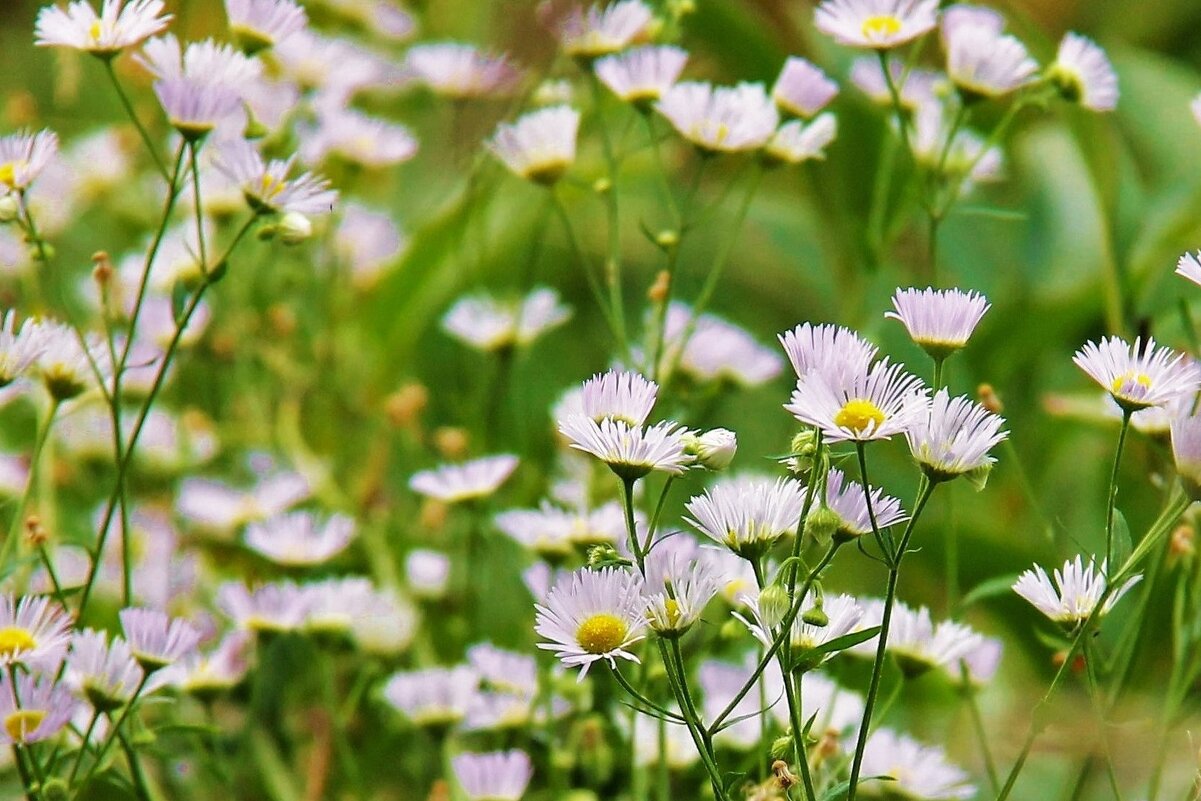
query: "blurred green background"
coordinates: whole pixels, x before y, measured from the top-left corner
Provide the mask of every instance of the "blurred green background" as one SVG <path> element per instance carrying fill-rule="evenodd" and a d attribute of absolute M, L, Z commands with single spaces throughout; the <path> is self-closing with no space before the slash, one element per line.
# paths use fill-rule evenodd
<path fill-rule="evenodd" d="M 1201 247 L 1201 132 L 1187 106 L 1201 88 L 1201 3 L 1191 0 L 1028 1 L 996 4 L 1042 63 L 1051 59 L 1060 35 L 1069 28 L 1093 36 L 1113 56 L 1123 93 L 1117 113 L 1098 117 L 1062 107 L 1024 113 L 1006 144 L 1008 180 L 973 195 L 945 223 L 941 250 L 946 281 L 985 293 L 993 305 L 968 350 L 951 363 L 950 385 L 961 394 L 991 383 L 1003 401 L 1015 451 L 1039 502 L 1032 503 L 1011 451 L 1005 450 L 986 492 L 958 485 L 943 493 L 918 533 L 921 554 L 909 561 L 900 596 L 943 611 L 943 535 L 953 526 L 961 542 L 963 588 L 1083 551 L 1095 552 L 1103 536 L 1103 496 L 1117 425 L 1054 412 L 1063 396 L 1095 399 L 1070 357 L 1085 340 L 1109 333 L 1145 333 L 1184 348 L 1181 307 L 1197 307 L 1201 291 L 1171 274 L 1180 252 Z M 402 381 L 419 380 L 432 388 L 430 424 L 469 425 L 488 383 L 490 365 L 440 333 L 437 318 L 462 291 L 480 284 L 511 288 L 527 275 L 560 289 L 577 309 L 572 322 L 519 359 L 502 413 L 506 426 L 499 445 L 546 457 L 551 448 L 549 405 L 563 390 L 606 365 L 613 344 L 538 190 L 489 168 L 479 211 L 465 215 L 465 161 L 506 110 L 502 103 L 481 103 L 453 116 L 430 98 L 402 96 L 373 109 L 414 127 L 423 151 L 391 181 L 362 179 L 359 194 L 392 208 L 412 239 L 407 256 L 358 307 L 360 324 L 343 373 L 361 378 L 343 398 L 322 397 L 320 376 L 306 376 L 306 435 L 319 453 L 352 465 L 382 423 L 382 399 Z M 851 54 L 814 33 L 811 2 L 698 0 L 681 44 L 693 54 L 686 76 L 720 81 L 773 80 L 786 55 L 805 55 L 845 84 L 834 105 L 841 131 L 825 162 L 766 176 L 711 310 L 749 329 L 765 343 L 803 320 L 855 326 L 924 376 L 929 369 L 899 325 L 883 320 L 894 287 L 924 283 L 922 225 L 901 231 L 882 264 L 871 263 L 863 232 L 885 119 L 846 80 Z M 36 2 L 7 0 L 0 7 L 0 80 L 5 128 L 49 125 L 68 137 L 120 117 L 95 65 L 31 46 Z M 1004 592 L 968 609 L 967 620 L 1008 643 L 1001 682 L 983 697 L 1004 765 L 1016 747 L 1031 703 L 1053 669 L 1033 611 Z M 462 38 L 506 50 L 535 69 L 546 69 L 554 50 L 531 1 L 429 0 L 421 10 L 423 38 Z M 795 425 L 782 408 L 791 386 L 784 375 L 767 387 L 729 393 L 689 423 L 732 427 L 740 436 L 739 467 L 769 469 L 765 456 L 784 452 Z M 1156 592 L 1130 694 L 1115 718 L 1131 728 L 1115 758 L 1135 771 L 1154 744 L 1145 725 L 1163 678 L 1169 594 Z M 621 181 L 628 296 L 640 300 L 660 266 L 658 254 L 636 230 L 640 219 L 653 229 L 666 225 L 648 152 L 630 157 Z M 681 264 L 679 297 L 694 298 L 719 239 L 728 235 L 745 164 L 730 158 L 708 169 L 701 192 L 710 201 L 737 184 L 714 224 L 689 237 Z M 1163 492 L 1154 482 L 1165 463 L 1165 445 L 1137 437 L 1127 455 L 1118 503 L 1137 535 L 1153 518 Z M 120 252 L 131 243 L 128 233 L 99 212 L 79 221 L 59 247 L 63 262 L 86 276 L 93 250 Z M 1064 759 L 1037 760 L 1031 768 L 1057 787 L 1075 768 L 1074 725 L 1089 726 L 1083 690 L 1064 697 L 1064 722 L 1039 747 Z M 303 282 L 304 254 L 291 252 L 278 263 L 258 261 L 261 312 Z M 225 22 L 217 0 L 170 3 L 180 19 L 174 31 L 196 37 L 219 31 Z M 902 443 L 876 449 L 874 479 L 905 499 L 913 495 Z M 594 254 L 603 252 L 603 205 L 583 189 L 571 193 L 572 210 Z M 882 593 L 883 569 L 848 557 L 835 570 L 833 584 L 862 593 Z M 505 608 L 514 610 L 513 631 L 498 631 L 498 642 L 530 642 L 528 600 L 516 587 Z M 595 132 L 586 121 L 578 176 L 585 187 L 603 172 Z M 1191 749 L 1182 731 L 1171 742 L 1176 783 L 1192 769 Z M 222 356 L 200 349 L 189 372 L 199 385 L 223 365 Z M 693 169 L 691 152 L 674 142 L 667 153 L 681 188 Z M 532 468 L 508 500 L 530 506 L 542 487 Z M 216 381 L 206 400 L 236 418 L 243 413 Z M 399 496 L 405 478 L 422 464 L 394 463 L 385 482 Z M 913 729 L 937 733 L 947 720 L 922 720 L 920 703 L 911 712 Z M 1136 605 L 1128 602 L 1106 629 L 1111 635 Z M 369 422 L 352 430 L 345 427 L 347 409 Z M 149 114 L 154 107 L 144 79 L 135 78 Z M 690 477 L 676 496 L 680 503 L 700 485 Z"/>

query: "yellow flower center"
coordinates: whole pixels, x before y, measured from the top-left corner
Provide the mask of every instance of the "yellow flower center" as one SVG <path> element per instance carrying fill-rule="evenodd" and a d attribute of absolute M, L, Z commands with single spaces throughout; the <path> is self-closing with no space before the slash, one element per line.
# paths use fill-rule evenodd
<path fill-rule="evenodd" d="M 36 638 L 26 629 L 18 627 L 0 628 L 0 656 L 11 657 L 33 650 L 37 646 Z"/>
<path fill-rule="evenodd" d="M 6 731 L 13 741 L 21 743 L 25 742 L 26 737 L 40 726 L 47 714 L 46 710 L 21 709 L 13 712 L 6 716 L 3 723 Z"/>
<path fill-rule="evenodd" d="M 617 649 L 624 642 L 628 629 L 626 623 L 617 616 L 607 613 L 601 613 L 590 616 L 581 623 L 576 634 L 576 638 L 581 648 L 589 654 L 605 654 Z"/>
<path fill-rule="evenodd" d="M 11 188 L 15 188 L 16 174 L 19 165 L 16 161 L 0 164 L 0 181 Z"/>
<path fill-rule="evenodd" d="M 261 183 L 260 194 L 263 199 L 270 200 L 279 194 L 284 188 L 284 182 L 276 180 L 274 177 L 268 174 L 264 174 L 261 179 Z"/>
<path fill-rule="evenodd" d="M 681 617 L 681 608 L 679 602 L 675 599 L 668 598 L 664 603 L 665 615 L 666 620 L 669 626 L 673 628 L 678 625 Z"/>
<path fill-rule="evenodd" d="M 102 25 L 100 21 L 96 20 L 89 26 L 89 38 L 93 41 L 98 41 L 103 31 Z"/>
<path fill-rule="evenodd" d="M 862 24 L 862 34 L 865 38 L 873 40 L 883 40 L 896 36 L 902 30 L 902 22 L 894 15 L 876 15 L 866 18 Z"/>
<path fill-rule="evenodd" d="M 1114 393 L 1118 393 L 1122 391 L 1123 386 L 1127 385 L 1130 381 L 1145 388 L 1150 388 L 1152 383 L 1150 377 L 1145 374 L 1129 371 L 1116 377 L 1112 383 L 1111 388 Z"/>
<path fill-rule="evenodd" d="M 838 427 L 851 430 L 857 434 L 861 434 L 868 430 L 877 428 L 885 421 L 886 416 L 882 410 L 871 401 L 866 399 L 852 399 L 847 401 L 834 417 L 834 422 Z"/>

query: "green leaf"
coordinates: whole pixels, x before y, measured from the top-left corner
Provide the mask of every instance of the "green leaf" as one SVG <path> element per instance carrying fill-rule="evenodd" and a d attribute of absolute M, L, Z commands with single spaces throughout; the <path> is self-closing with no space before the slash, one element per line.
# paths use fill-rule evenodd
<path fill-rule="evenodd" d="M 274 801 L 300 801 L 302 794 L 296 785 L 296 781 L 270 737 L 263 730 L 256 729 L 251 736 L 251 747 L 265 790 Z"/>
<path fill-rule="evenodd" d="M 835 653 L 847 649 L 871 639 L 880 633 L 880 626 L 875 626 L 864 630 L 850 633 L 828 641 L 809 652 L 815 655 L 823 655 Z"/>
<path fill-rule="evenodd" d="M 1026 213 L 1020 211 L 987 206 L 969 206 L 955 207 L 952 212 L 953 215 L 974 216 L 1006 221 L 1026 221 L 1030 216 Z"/>
<path fill-rule="evenodd" d="M 967 608 L 981 601 L 1008 594 L 1012 590 L 1012 586 L 1017 580 L 1019 574 L 1014 573 L 996 577 L 983 581 L 966 594 L 961 601 L 961 607 Z"/>

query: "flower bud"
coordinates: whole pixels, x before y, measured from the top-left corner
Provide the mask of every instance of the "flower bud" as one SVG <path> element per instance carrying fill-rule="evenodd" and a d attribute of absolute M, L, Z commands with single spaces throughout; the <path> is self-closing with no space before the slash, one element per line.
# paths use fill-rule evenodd
<path fill-rule="evenodd" d="M 679 244 L 680 238 L 679 231 L 668 229 L 660 232 L 656 235 L 655 240 L 658 245 L 665 250 L 673 248 Z"/>
<path fill-rule="evenodd" d="M 278 233 L 282 242 L 287 245 L 297 245 L 312 237 L 313 229 L 312 223 L 305 215 L 295 212 L 289 212 L 282 217 L 278 226 Z"/>
<path fill-rule="evenodd" d="M 764 588 L 759 594 L 758 606 L 761 619 L 768 627 L 773 629 L 781 624 L 791 605 L 790 599 L 786 590 L 778 584 L 771 584 Z"/>
<path fill-rule="evenodd" d="M 977 395 L 979 403 L 990 412 L 998 414 L 1003 411 L 1003 405 L 999 397 L 996 393 L 992 385 L 987 383 L 981 383 L 977 389 Z"/>
<path fill-rule="evenodd" d="M 772 765 L 772 772 L 780 788 L 786 791 L 799 783 L 799 779 L 790 770 L 788 763 L 782 760 L 776 760 Z"/>
<path fill-rule="evenodd" d="M 843 533 L 843 520 L 839 514 L 824 504 L 811 512 L 806 519 L 804 527 L 804 535 L 820 545 L 824 545 L 831 542 L 833 538 Z"/>
<path fill-rule="evenodd" d="M 826 627 L 829 623 L 828 615 L 825 613 L 820 600 L 815 606 L 802 612 L 802 620 L 805 624 L 821 628 Z"/>
<path fill-rule="evenodd" d="M 771 757 L 775 760 L 783 759 L 791 755 L 793 748 L 793 741 L 791 735 L 787 735 L 776 738 L 772 743 L 770 751 Z"/>
<path fill-rule="evenodd" d="M 695 456 L 700 466 L 713 471 L 721 471 L 728 467 L 737 452 L 737 439 L 735 433 L 723 428 L 715 428 L 698 436 L 690 437 L 686 444 L 686 451 Z"/>
<path fill-rule="evenodd" d="M 739 623 L 736 619 L 731 618 L 721 625 L 719 632 L 721 640 L 731 641 L 742 640 L 746 630 L 744 625 Z"/>
<path fill-rule="evenodd" d="M 69 794 L 67 785 L 63 780 L 56 777 L 47 780 L 41 789 L 41 798 L 45 801 L 67 801 Z"/>
<path fill-rule="evenodd" d="M 596 570 L 609 566 L 625 566 L 630 564 L 629 560 L 623 558 L 612 544 L 605 543 L 591 546 L 587 551 L 586 561 L 589 568 Z"/>
<path fill-rule="evenodd" d="M 385 412 L 391 424 L 398 428 L 405 428 L 415 423 L 428 403 L 428 391 L 423 384 L 412 382 L 402 386 L 385 399 Z"/>
<path fill-rule="evenodd" d="M 655 281 L 648 290 L 647 297 L 650 302 L 657 305 L 662 303 L 667 299 L 671 284 L 671 274 L 666 270 L 661 270 L 656 276 Z"/>
<path fill-rule="evenodd" d="M 434 431 L 433 437 L 435 447 L 442 457 L 449 459 L 459 459 L 466 455 L 469 445 L 469 435 L 465 429 L 454 427 L 441 427 Z"/>
<path fill-rule="evenodd" d="M 20 207 L 19 202 L 15 196 L 11 194 L 5 194 L 0 199 L 0 223 L 10 223 L 18 219 L 20 211 Z"/>
<path fill-rule="evenodd" d="M 595 180 L 593 184 L 593 191 L 599 194 L 605 194 L 612 190 L 612 183 L 610 179 L 606 177 L 602 177 Z"/>

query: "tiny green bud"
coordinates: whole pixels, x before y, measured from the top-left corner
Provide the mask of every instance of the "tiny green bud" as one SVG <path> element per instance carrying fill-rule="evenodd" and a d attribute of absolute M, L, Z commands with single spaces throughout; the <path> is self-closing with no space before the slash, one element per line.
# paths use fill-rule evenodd
<path fill-rule="evenodd" d="M 785 759 L 792 755 L 793 747 L 793 739 L 790 734 L 776 738 L 772 743 L 771 748 L 771 757 L 774 759 Z"/>
<path fill-rule="evenodd" d="M 744 635 L 746 631 L 743 625 L 734 619 L 728 619 L 720 628 L 720 636 L 722 640 L 732 641 L 741 639 Z"/>
<path fill-rule="evenodd" d="M 788 612 L 791 605 L 787 591 L 778 584 L 771 584 L 763 589 L 760 593 L 758 603 L 760 618 L 770 628 L 775 628 L 781 623 Z"/>
<path fill-rule="evenodd" d="M 820 545 L 826 545 L 837 535 L 843 531 L 843 520 L 839 514 L 824 504 L 811 512 L 806 519 L 804 527 L 804 535 Z"/>
<path fill-rule="evenodd" d="M 820 602 L 813 607 L 802 612 L 802 621 L 806 624 L 817 627 L 822 628 L 826 627 L 829 623 L 829 619 Z"/>
<path fill-rule="evenodd" d="M 610 566 L 627 566 L 631 563 L 619 554 L 612 544 L 605 543 L 594 545 L 588 548 L 586 558 L 588 567 L 595 570 Z"/>
<path fill-rule="evenodd" d="M 6 194 L 0 198 L 0 223 L 10 223 L 18 219 L 20 211 L 20 205 L 18 200 L 13 194 Z"/>
<path fill-rule="evenodd" d="M 593 190 L 598 194 L 604 194 L 612 190 L 612 183 L 610 179 L 606 177 L 597 178 L 593 185 Z"/>
<path fill-rule="evenodd" d="M 297 212 L 290 212 L 282 216 L 279 225 L 279 234 L 282 242 L 287 245 L 297 245 L 312 237 L 313 229 L 312 223 L 306 216 Z"/>
<path fill-rule="evenodd" d="M 45 801 L 66 801 L 69 797 L 68 787 L 65 781 L 57 777 L 47 780 L 41 789 L 41 798 Z"/>

